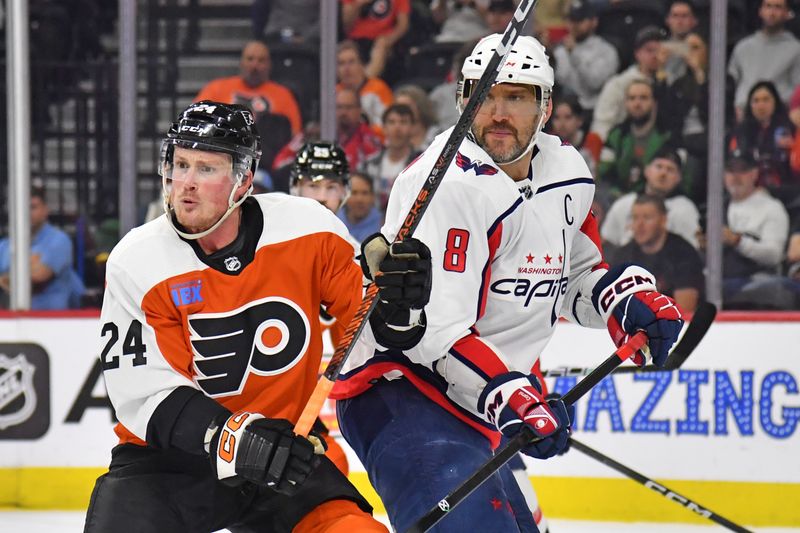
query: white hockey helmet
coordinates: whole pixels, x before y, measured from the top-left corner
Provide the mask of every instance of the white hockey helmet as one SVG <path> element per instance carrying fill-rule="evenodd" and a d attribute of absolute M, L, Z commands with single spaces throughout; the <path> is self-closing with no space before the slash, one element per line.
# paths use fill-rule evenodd
<path fill-rule="evenodd" d="M 539 105 L 539 118 L 527 148 L 514 162 L 521 158 L 532 149 L 537 135 L 544 125 L 545 118 L 554 84 L 554 73 L 543 45 L 535 37 L 519 36 L 514 44 L 496 78 L 495 83 L 509 83 L 530 85 L 534 87 Z M 464 62 L 457 88 L 457 105 L 460 113 L 464 111 L 465 103 L 480 78 L 502 38 L 502 34 L 493 34 L 481 39 Z"/>

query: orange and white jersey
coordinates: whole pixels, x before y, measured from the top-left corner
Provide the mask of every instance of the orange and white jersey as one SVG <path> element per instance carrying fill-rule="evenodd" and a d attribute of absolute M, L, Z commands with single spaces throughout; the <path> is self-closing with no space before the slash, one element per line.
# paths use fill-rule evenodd
<path fill-rule="evenodd" d="M 338 320 L 348 324 L 362 296 L 362 277 L 343 223 L 316 201 L 279 194 L 265 194 L 248 199 L 243 206 L 243 223 L 254 242 L 252 257 L 216 257 L 225 268 L 212 268 L 210 260 L 195 251 L 196 244 L 180 239 L 163 216 L 128 233 L 113 250 L 107 264 L 107 282 L 102 314 L 102 359 L 108 392 L 120 422 L 116 430 L 122 442 L 145 443 L 151 418 L 161 402 L 179 387 L 192 387 L 231 411 L 247 410 L 296 422 L 317 381 L 322 349 L 319 313 L 321 304 Z"/>

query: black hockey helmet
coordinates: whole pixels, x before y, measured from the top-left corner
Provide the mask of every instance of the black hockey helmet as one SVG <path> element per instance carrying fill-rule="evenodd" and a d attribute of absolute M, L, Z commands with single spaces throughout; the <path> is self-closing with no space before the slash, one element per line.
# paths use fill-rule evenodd
<path fill-rule="evenodd" d="M 172 123 L 162 144 L 160 173 L 163 173 L 165 165 L 171 164 L 174 146 L 227 153 L 232 156 L 234 170 L 244 174 L 248 169 L 255 173 L 261 154 L 261 142 L 252 113 L 247 107 L 237 104 L 227 104 L 207 100 L 190 104 L 180 115 L 176 122 Z"/>
<path fill-rule="evenodd" d="M 305 143 L 297 154 L 290 170 L 290 184 L 295 187 L 300 180 L 316 181 L 327 178 L 339 181 L 347 188 L 349 181 L 349 165 L 344 151 L 337 143 L 318 141 Z"/>

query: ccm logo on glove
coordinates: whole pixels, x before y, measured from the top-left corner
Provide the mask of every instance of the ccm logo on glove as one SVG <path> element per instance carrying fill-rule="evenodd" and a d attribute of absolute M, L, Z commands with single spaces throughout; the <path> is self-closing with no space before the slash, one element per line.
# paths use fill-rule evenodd
<path fill-rule="evenodd" d="M 629 294 L 636 291 L 631 291 L 631 289 L 639 287 L 638 290 L 647 290 L 647 287 L 655 287 L 655 280 L 651 277 L 644 275 L 631 275 L 618 280 L 601 293 L 600 304 L 602 312 L 605 313 L 613 306 L 618 296 Z"/>

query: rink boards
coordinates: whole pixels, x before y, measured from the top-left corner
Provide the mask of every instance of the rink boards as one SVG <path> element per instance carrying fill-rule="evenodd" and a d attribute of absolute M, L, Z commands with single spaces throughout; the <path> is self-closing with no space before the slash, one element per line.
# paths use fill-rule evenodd
<path fill-rule="evenodd" d="M 626 374 L 609 377 L 578 403 L 575 437 L 665 486 L 738 523 L 759 526 L 800 526 L 800 427 L 800 315 L 723 315 L 681 370 L 671 373 Z M 0 506 L 35 508 L 85 508 L 95 477 L 103 472 L 115 440 L 112 415 L 100 373 L 98 325 L 96 314 L 0 317 Z M 546 514 L 563 518 L 624 521 L 709 522 L 574 450 L 550 461 L 528 461 L 529 470 Z M 590 330 L 563 323 L 542 357 L 542 367 L 594 366 L 614 350 L 605 330 Z M 361 467 L 350 453 L 353 482 L 380 507 Z M 551 390 L 566 391 L 579 377 L 547 379 Z M 336 426 L 331 404 L 323 412 L 329 426 Z"/>

